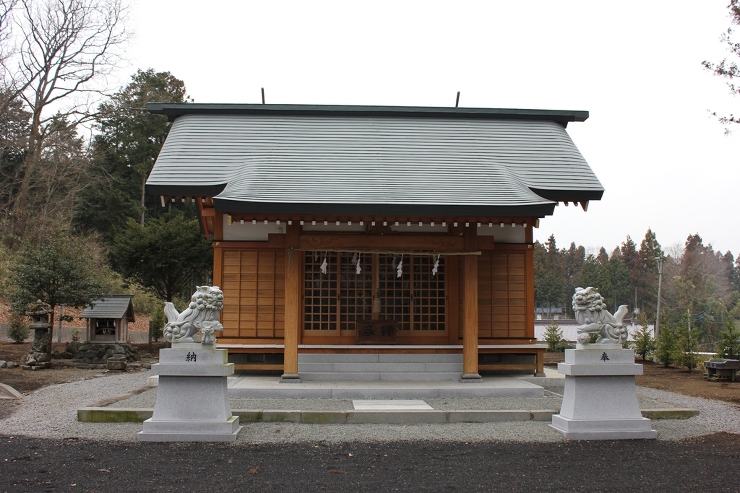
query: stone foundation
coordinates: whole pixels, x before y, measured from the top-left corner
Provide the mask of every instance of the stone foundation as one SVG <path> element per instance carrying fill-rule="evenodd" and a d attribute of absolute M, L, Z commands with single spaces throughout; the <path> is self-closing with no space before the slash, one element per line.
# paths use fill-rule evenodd
<path fill-rule="evenodd" d="M 127 343 L 87 343 L 71 342 L 66 345 L 64 352 L 60 354 L 62 359 L 73 359 L 79 361 L 79 363 L 93 365 L 105 365 L 110 358 L 122 359 L 123 357 L 128 362 L 140 361 L 140 356 L 137 347 Z"/>

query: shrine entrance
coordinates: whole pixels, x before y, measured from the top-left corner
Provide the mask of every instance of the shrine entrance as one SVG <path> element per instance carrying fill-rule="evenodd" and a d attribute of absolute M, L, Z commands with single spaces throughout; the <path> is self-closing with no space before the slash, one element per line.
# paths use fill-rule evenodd
<path fill-rule="evenodd" d="M 446 344 L 449 338 L 448 329 L 449 314 L 447 293 L 445 257 L 431 254 L 335 252 L 309 251 L 304 254 L 303 311 L 302 343 L 307 344 L 357 344 L 357 325 L 371 321 L 385 321 L 393 323 L 397 330 L 396 344 Z"/>

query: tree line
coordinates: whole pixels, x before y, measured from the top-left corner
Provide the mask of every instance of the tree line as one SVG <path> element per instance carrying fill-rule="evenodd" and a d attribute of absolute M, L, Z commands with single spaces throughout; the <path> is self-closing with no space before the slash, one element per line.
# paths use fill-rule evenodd
<path fill-rule="evenodd" d="M 688 235 L 684 245 L 664 250 L 652 230 L 648 229 L 639 246 L 628 235 L 622 244 L 612 250 L 610 255 L 603 246 L 597 253 L 587 253 L 585 248 L 572 242 L 568 248 L 558 248 L 555 237 L 551 235 L 545 243 L 535 242 L 534 251 L 535 286 L 535 302 L 537 307 L 546 313 L 553 308 L 561 309 L 566 316 L 573 317 L 571 298 L 576 287 L 597 287 L 612 312 L 620 305 L 627 305 L 634 316 L 641 315 L 646 322 L 653 323 L 660 317 L 661 324 L 689 326 L 696 329 L 701 343 L 713 345 L 728 324 L 740 319 L 740 258 L 735 259 L 731 252 L 715 251 L 711 244 L 705 244 L 699 234 Z M 657 309 L 660 283 L 660 315 Z"/>
<path fill-rule="evenodd" d="M 145 192 L 144 184 L 171 126 L 166 117 L 147 113 L 147 102 L 190 102 L 184 82 L 167 71 L 137 70 L 124 87 L 110 88 L 106 79 L 115 71 L 130 38 L 126 25 L 127 5 L 121 0 L 0 0 L 0 295 L 12 301 L 14 310 L 22 313 L 26 305 L 40 299 L 52 305 L 84 306 L 93 298 L 125 290 L 151 293 L 159 300 L 170 300 L 206 279 L 212 264 L 212 250 L 197 221 L 193 203 L 171 203 L 165 208 Z"/>

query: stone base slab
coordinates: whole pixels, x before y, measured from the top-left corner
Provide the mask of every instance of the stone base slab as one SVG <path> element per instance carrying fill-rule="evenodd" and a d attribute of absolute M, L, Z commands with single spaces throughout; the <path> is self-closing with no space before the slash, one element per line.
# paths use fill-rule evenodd
<path fill-rule="evenodd" d="M 584 420 L 570 419 L 558 414 L 552 416 L 551 427 L 563 434 L 566 439 L 581 440 L 607 440 L 630 439 L 657 439 L 657 431 L 651 429 L 651 420 L 646 418 L 630 419 Z"/>
<path fill-rule="evenodd" d="M 242 427 L 239 423 L 239 419 L 236 415 L 231 417 L 228 423 L 198 422 L 190 422 L 185 426 L 180 422 L 156 422 L 151 419 L 144 421 L 144 430 L 137 435 L 138 441 L 160 442 L 235 442 Z"/>
<path fill-rule="evenodd" d="M 142 434 L 146 435 L 151 434 L 180 434 L 225 435 L 236 433 L 239 428 L 240 421 L 238 416 L 232 416 L 224 421 L 200 420 L 181 421 L 167 420 L 157 420 L 153 417 L 144 421 Z"/>

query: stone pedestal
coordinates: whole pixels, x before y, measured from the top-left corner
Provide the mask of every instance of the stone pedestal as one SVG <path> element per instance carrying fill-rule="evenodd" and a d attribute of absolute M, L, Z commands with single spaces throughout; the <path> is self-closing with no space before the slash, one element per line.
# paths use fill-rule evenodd
<path fill-rule="evenodd" d="M 159 363 L 152 366 L 152 375 L 159 375 L 157 397 L 152 417 L 144 422 L 143 431 L 138 434 L 139 441 L 157 441 L 161 442 L 182 441 L 235 441 L 240 428 L 238 416 L 232 416 L 228 398 L 227 377 L 234 373 L 234 365 L 227 362 L 227 350 L 221 350 L 195 343 L 177 343 L 173 348 L 161 350 Z"/>
<path fill-rule="evenodd" d="M 612 344 L 589 344 L 585 348 L 565 350 L 565 362 L 558 365 L 558 371 L 566 376 L 563 401 L 560 413 L 553 416 L 551 426 L 569 439 L 584 440 L 640 439 L 653 439 L 657 437 L 657 432 L 651 429 L 651 420 L 642 417 L 637 400 L 635 375 L 642 375 L 642 365 L 634 364 L 634 351 Z"/>
<path fill-rule="evenodd" d="M 22 368 L 26 370 L 32 370 L 47 369 L 51 368 L 51 335 L 50 324 L 46 322 L 35 322 L 28 327 L 34 331 L 34 338 L 30 352 L 25 358 L 23 362 Z"/>

